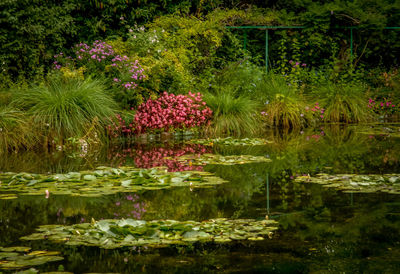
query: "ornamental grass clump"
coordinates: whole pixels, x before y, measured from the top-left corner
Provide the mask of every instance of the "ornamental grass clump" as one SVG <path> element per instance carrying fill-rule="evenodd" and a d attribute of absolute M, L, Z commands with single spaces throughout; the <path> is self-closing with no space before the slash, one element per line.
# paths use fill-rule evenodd
<path fill-rule="evenodd" d="M 212 110 L 214 115 L 212 126 L 208 128 L 208 134 L 215 136 L 219 136 L 232 135 L 239 136 L 258 133 L 260 129 L 260 123 L 259 116 L 257 113 L 258 103 L 246 96 L 235 96 L 233 92 L 229 91 L 224 91 L 220 90 L 214 94 L 209 93 L 205 95 L 205 100 Z"/>
<path fill-rule="evenodd" d="M 183 129 L 183 130 L 202 127 L 208 124 L 212 116 L 212 112 L 210 108 L 206 106 L 206 103 L 204 102 L 200 93 L 190 93 L 187 95 L 177 95 L 164 92 L 161 97 L 155 100 L 151 99 L 139 106 L 134 119 L 137 133 L 155 132 L 165 132 L 172 131 L 176 129 Z"/>
<path fill-rule="evenodd" d="M 366 90 L 363 86 L 347 84 L 339 84 L 327 83 L 316 90 L 315 94 L 321 98 L 321 105 L 325 108 L 324 121 L 329 122 L 338 122 L 351 123 L 364 122 L 372 118 L 372 110 L 366 106 L 367 97 Z"/>
<path fill-rule="evenodd" d="M 85 136 L 90 132 L 98 136 L 102 135 L 104 132 L 105 125 L 109 123 L 109 117 L 115 116 L 117 106 L 113 99 L 107 94 L 104 86 L 98 80 L 84 79 L 86 80 L 73 79 L 51 78 L 47 85 L 38 86 L 18 91 L 12 103 L 32 117 L 32 123 L 42 133 L 49 138 L 62 142 L 69 137 L 81 137 Z"/>
<path fill-rule="evenodd" d="M 34 144 L 34 135 L 31 128 L 28 117 L 24 113 L 17 109 L 10 106 L 0 106 L 0 152 L 11 151 L 16 151 L 21 148 L 28 148 Z"/>
<path fill-rule="evenodd" d="M 267 126 L 283 128 L 284 129 L 298 129 L 309 125 L 312 121 L 312 117 L 306 110 L 307 106 L 304 100 L 295 87 L 287 82 L 287 79 L 279 75 L 272 73 L 265 75 L 263 86 L 264 97 L 269 98 L 264 104 L 265 106 L 261 114 Z"/>

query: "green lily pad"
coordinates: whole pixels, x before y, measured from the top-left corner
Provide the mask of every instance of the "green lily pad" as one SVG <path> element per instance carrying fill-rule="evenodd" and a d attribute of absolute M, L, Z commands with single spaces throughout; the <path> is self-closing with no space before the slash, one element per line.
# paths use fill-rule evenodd
<path fill-rule="evenodd" d="M 27 252 L 31 250 L 31 248 L 29 247 L 19 246 L 15 246 L 17 247 L 8 247 L 0 248 L 1 251 L 4 252 Z"/>
<path fill-rule="evenodd" d="M 223 218 L 218 218 L 201 222 L 189 221 L 164 220 L 144 221 L 131 219 L 111 220 L 103 220 L 91 223 L 68 226 L 55 225 L 39 227 L 34 237 L 27 236 L 20 238 L 23 240 L 37 238 L 37 234 L 43 234 L 49 241 L 64 242 L 68 245 L 75 245 L 98 246 L 102 248 L 112 249 L 127 246 L 132 246 L 151 245 L 155 247 L 173 244 L 184 245 L 188 243 L 199 242 L 210 242 L 223 243 L 238 240 L 263 240 L 265 235 L 271 238 L 278 222 L 270 220 L 257 221 L 252 219 L 245 219 L 231 220 Z"/>
<path fill-rule="evenodd" d="M 330 188 L 334 188 L 342 191 L 346 193 L 368 193 L 385 192 L 393 194 L 400 194 L 400 179 L 399 181 L 395 178 L 400 178 L 400 174 L 385 174 L 381 175 L 375 174 L 364 175 L 352 174 L 337 174 L 333 175 L 325 174 L 321 173 L 314 176 L 300 176 L 295 179 L 296 182 L 307 183 L 313 183 L 322 185 L 324 187 Z"/>
<path fill-rule="evenodd" d="M 38 195 L 46 197 L 47 192 L 53 195 L 66 195 L 92 197 L 98 197 L 113 194 L 120 192 L 135 192 L 143 190 L 156 190 L 174 187 L 190 186 L 192 188 L 201 187 L 225 183 L 226 181 L 207 172 L 196 171 L 174 172 L 167 172 L 164 168 L 142 169 L 131 167 L 122 167 L 117 169 L 110 167 L 102 167 L 92 171 L 72 172 L 66 174 L 48 175 L 42 175 L 32 174 L 32 177 L 37 178 L 35 184 L 23 178 L 30 174 L 0 173 L 5 183 L 0 185 L 0 191 L 14 193 L 0 194 L 0 199 L 16 199 L 20 195 Z"/>
<path fill-rule="evenodd" d="M 33 266 L 41 265 L 50 262 L 59 261 L 64 259 L 63 257 L 59 256 L 60 252 L 56 251 L 34 251 L 27 253 L 32 249 L 28 247 L 20 247 L 10 247 L 2 248 L 2 250 L 9 251 L 16 251 L 14 252 L 0 252 L 0 269 L 18 269 L 25 268 Z"/>
<path fill-rule="evenodd" d="M 267 158 L 263 156 L 243 155 L 231 155 L 227 156 L 211 154 L 205 154 L 201 155 L 184 155 L 177 158 L 178 161 L 186 164 L 198 166 L 211 164 L 216 165 L 232 165 L 243 164 L 254 163 L 267 162 L 271 162 L 271 159 Z"/>
<path fill-rule="evenodd" d="M 203 139 L 195 139 L 187 141 L 186 143 L 191 144 L 200 144 L 208 146 L 218 145 L 239 146 L 252 146 L 265 145 L 273 142 L 265 139 L 257 138 L 250 138 L 236 139 L 231 137 L 227 137 L 225 138 Z"/>

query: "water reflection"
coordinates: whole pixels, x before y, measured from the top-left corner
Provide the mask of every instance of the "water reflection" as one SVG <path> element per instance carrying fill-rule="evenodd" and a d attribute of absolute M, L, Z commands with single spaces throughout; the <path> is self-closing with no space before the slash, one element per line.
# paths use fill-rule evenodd
<path fill-rule="evenodd" d="M 217 153 L 225 155 L 239 154 L 268 156 L 273 162 L 227 166 L 214 165 L 203 168 L 229 181 L 229 183 L 209 188 L 192 190 L 186 187 L 153 191 L 140 191 L 136 193 L 121 193 L 95 198 L 73 197 L 52 195 L 47 199 L 43 196 L 27 196 L 12 200 L 0 200 L 0 246 L 30 244 L 35 250 L 50 249 L 60 250 L 67 259 L 63 264 L 65 270 L 77 273 L 88 272 L 153 272 L 157 271 L 178 272 L 254 271 L 267 272 L 330 272 L 373 273 L 380 272 L 395 273 L 400 267 L 400 196 L 384 194 L 345 194 L 333 189 L 326 189 L 319 185 L 308 185 L 293 183 L 292 179 L 298 174 L 333 173 L 400 173 L 400 139 L 392 134 L 382 134 L 370 132 L 363 128 L 333 125 L 321 128 L 289 133 L 271 131 L 263 137 L 274 142 L 263 146 L 248 147 L 191 145 L 176 143 L 151 145 L 145 144 L 104 148 L 83 158 L 68 156 L 64 153 L 43 155 L 30 152 L 25 154 L 0 157 L 0 170 L 22 170 L 30 172 L 55 172 L 86 169 L 100 165 L 134 165 L 145 168 L 166 165 L 171 172 L 192 166 L 178 164 L 173 157 L 189 154 Z M 262 219 L 266 217 L 279 220 L 281 228 L 278 236 L 272 240 L 255 243 L 237 243 L 229 245 L 196 245 L 190 248 L 175 246 L 162 249 L 127 249 L 110 251 L 96 248 L 71 247 L 43 242 L 27 243 L 17 240 L 21 236 L 30 234 L 41 224 L 71 224 L 104 218 L 133 218 L 145 220 L 162 219 L 191 220 L 199 221 L 218 217 Z M 60 263 L 37 268 L 41 270 L 55 271 Z"/>

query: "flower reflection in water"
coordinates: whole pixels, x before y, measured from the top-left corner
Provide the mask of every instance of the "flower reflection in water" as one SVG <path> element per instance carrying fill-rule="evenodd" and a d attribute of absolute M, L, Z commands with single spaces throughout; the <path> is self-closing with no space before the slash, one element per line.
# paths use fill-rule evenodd
<path fill-rule="evenodd" d="M 127 218 L 142 219 L 143 216 L 146 211 L 146 203 L 142 201 L 140 201 L 140 199 L 139 195 L 135 194 L 131 194 L 122 197 L 115 202 L 115 207 L 113 207 L 113 214 L 115 218 Z"/>
<path fill-rule="evenodd" d="M 161 147 L 149 147 L 145 145 L 138 145 L 133 148 L 125 149 L 117 153 L 108 155 L 109 157 L 114 163 L 116 161 L 119 166 L 127 164 L 129 158 L 133 160 L 134 165 L 139 168 L 149 168 L 165 166 L 169 172 L 188 171 L 192 170 L 201 171 L 203 170 L 203 166 L 193 166 L 190 162 L 184 163 L 177 160 L 178 157 L 185 155 L 193 155 L 200 156 L 203 154 L 212 152 L 212 148 L 199 144 L 187 144 L 185 145 L 177 145 Z"/>

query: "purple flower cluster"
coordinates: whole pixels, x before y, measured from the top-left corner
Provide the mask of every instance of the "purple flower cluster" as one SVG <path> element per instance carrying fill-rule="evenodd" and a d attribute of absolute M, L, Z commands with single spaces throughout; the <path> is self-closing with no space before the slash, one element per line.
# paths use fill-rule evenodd
<path fill-rule="evenodd" d="M 119 85 L 125 89 L 134 89 L 138 86 L 137 82 L 147 78 L 137 59 L 133 62 L 126 56 L 117 55 L 112 46 L 101 40 L 97 40 L 91 45 L 84 43 L 77 44 L 72 48 L 75 54 L 75 58 L 70 56 L 66 57 L 62 52 L 54 56 L 55 60 L 53 63 L 54 69 L 59 70 L 64 66 L 67 67 L 81 67 L 85 66 L 90 72 L 102 73 L 107 70 L 106 66 L 111 66 L 114 74 L 113 81 L 114 84 Z M 122 79 L 124 75 L 128 75 L 128 79 Z"/>

